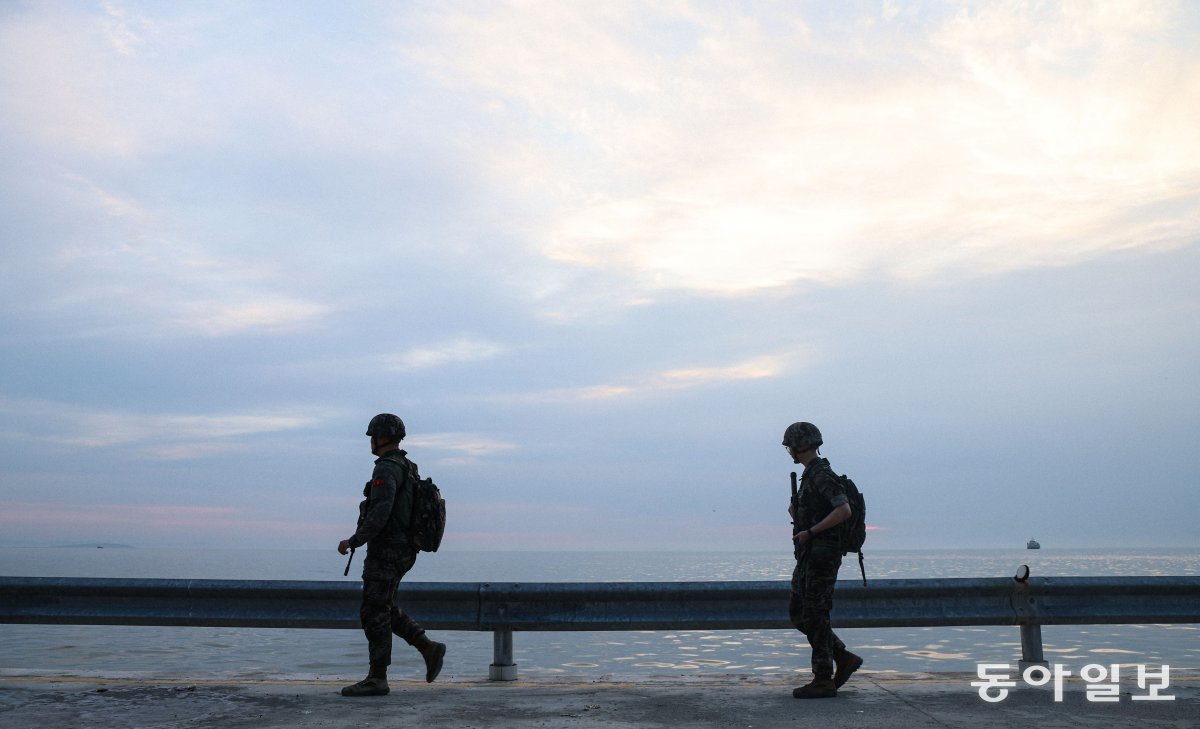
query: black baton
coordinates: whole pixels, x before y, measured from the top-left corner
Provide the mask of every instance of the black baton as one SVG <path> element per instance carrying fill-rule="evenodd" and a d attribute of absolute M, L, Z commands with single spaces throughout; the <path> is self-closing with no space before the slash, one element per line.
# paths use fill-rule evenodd
<path fill-rule="evenodd" d="M 351 563 L 353 559 L 355 548 L 352 547 L 350 550 L 350 554 L 347 563 L 344 573 L 344 576 L 348 576 L 349 571 Z"/>

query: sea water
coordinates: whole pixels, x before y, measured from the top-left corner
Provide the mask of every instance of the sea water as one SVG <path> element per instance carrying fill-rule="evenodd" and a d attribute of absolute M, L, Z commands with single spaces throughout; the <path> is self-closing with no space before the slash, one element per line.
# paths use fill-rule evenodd
<path fill-rule="evenodd" d="M 221 678 L 355 678 L 366 668 L 366 643 L 359 631 L 339 630 L 96 626 L 0 625 L 0 674 L 41 675 Z M 739 630 L 735 631 L 516 632 L 513 657 L 522 676 L 632 677 L 662 675 L 769 675 L 807 671 L 810 653 L 804 637 L 794 630 Z M 421 555 L 406 582 L 563 582 L 788 580 L 795 563 L 788 552 L 626 552 L 450 551 Z M 261 550 L 89 548 L 8 549 L 0 553 L 0 575 L 196 579 L 357 581 L 361 568 L 361 554 L 348 577 L 341 575 L 347 561 L 333 550 Z M 1033 576 L 1200 575 L 1200 550 L 1039 550 L 879 551 L 867 553 L 869 579 L 915 578 L 1012 577 L 1020 565 L 1029 565 Z M 1021 653 L 1017 626 L 950 626 L 921 628 L 866 628 L 837 630 L 848 646 L 865 658 L 864 670 L 884 672 L 974 671 L 977 663 L 1016 663 Z M 1164 664 L 1193 670 L 1200 666 L 1200 626 L 1194 625 L 1043 626 L 1044 654 L 1052 662 L 1081 666 L 1089 663 Z M 433 631 L 449 648 L 444 675 L 474 678 L 485 675 L 492 658 L 491 632 Z M 393 673 L 398 677 L 423 673 L 420 655 L 396 639 Z M 848 557 L 840 577 L 845 580 L 858 580 L 858 561 Z"/>

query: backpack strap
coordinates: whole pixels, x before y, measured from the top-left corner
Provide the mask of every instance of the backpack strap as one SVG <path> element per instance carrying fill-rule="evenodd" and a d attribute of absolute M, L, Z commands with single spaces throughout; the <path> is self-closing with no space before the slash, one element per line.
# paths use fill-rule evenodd
<path fill-rule="evenodd" d="M 416 529 L 417 495 L 417 483 L 419 479 L 419 472 L 415 463 L 407 458 L 406 452 L 402 451 L 395 457 L 386 455 L 384 459 L 399 465 L 404 475 L 404 482 L 401 487 L 408 486 L 412 495 L 412 499 L 410 507 L 410 521 L 407 535 L 409 543 L 413 542 Z"/>
<path fill-rule="evenodd" d="M 410 518 L 408 533 L 408 538 L 410 546 L 414 542 L 417 525 L 416 519 L 417 513 L 419 471 L 415 463 L 410 460 L 405 455 L 404 462 L 406 483 L 411 491 Z"/>

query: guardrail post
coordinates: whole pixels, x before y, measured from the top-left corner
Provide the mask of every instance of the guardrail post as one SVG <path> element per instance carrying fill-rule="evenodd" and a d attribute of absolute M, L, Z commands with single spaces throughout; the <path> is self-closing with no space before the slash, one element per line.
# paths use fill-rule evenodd
<path fill-rule="evenodd" d="M 1048 663 L 1044 658 L 1042 641 L 1041 624 L 1021 624 L 1020 629 L 1022 652 L 1022 658 L 1019 664 L 1019 668 L 1022 672 L 1027 668 L 1033 666 L 1048 667 Z"/>
<path fill-rule="evenodd" d="M 494 657 L 493 662 L 489 667 L 489 680 L 496 681 L 513 681 L 517 679 L 517 667 L 513 660 L 513 635 L 511 629 L 498 629 L 493 632 L 494 646 Z"/>
<path fill-rule="evenodd" d="M 1022 657 L 1019 663 L 1019 670 L 1023 672 L 1029 667 L 1034 666 L 1048 667 L 1048 663 L 1044 658 L 1040 617 L 1041 610 L 1038 601 L 1032 592 L 1032 588 L 1029 582 L 1030 572 L 1028 565 L 1021 565 L 1014 578 L 1015 589 L 1012 598 L 1012 604 L 1020 626 Z"/>

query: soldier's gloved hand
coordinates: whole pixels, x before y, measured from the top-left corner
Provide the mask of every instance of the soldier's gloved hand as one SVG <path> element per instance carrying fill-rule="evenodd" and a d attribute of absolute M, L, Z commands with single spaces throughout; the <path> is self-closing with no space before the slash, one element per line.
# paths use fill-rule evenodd
<path fill-rule="evenodd" d="M 338 545 L 338 552 L 342 555 L 346 555 L 350 551 L 350 547 L 349 540 L 341 540 Z"/>

